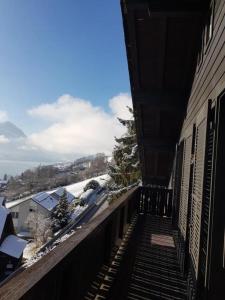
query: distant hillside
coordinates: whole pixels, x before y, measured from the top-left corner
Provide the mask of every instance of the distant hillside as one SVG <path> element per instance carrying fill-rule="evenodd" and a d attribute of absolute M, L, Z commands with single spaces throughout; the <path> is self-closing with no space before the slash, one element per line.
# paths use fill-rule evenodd
<path fill-rule="evenodd" d="M 99 153 L 92 156 L 84 157 L 73 162 L 60 163 L 56 164 L 48 165 L 40 165 L 34 168 L 25 170 L 18 176 L 10 177 L 7 187 L 1 195 L 6 196 L 9 201 L 14 200 L 18 198 L 37 193 L 41 191 L 54 189 L 60 186 L 64 186 L 79 182 L 90 178 L 100 176 L 107 173 L 108 162 L 108 158 L 103 153 Z"/>
<path fill-rule="evenodd" d="M 0 123 L 0 135 L 2 135 L 9 139 L 21 138 L 21 137 L 25 138 L 26 136 L 22 130 L 17 127 L 17 126 L 12 123 L 8 121 L 6 122 Z"/>

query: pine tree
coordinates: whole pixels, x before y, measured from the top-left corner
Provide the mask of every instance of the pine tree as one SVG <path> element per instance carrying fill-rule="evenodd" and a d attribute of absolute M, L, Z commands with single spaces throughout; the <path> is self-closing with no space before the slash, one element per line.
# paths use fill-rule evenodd
<path fill-rule="evenodd" d="M 115 138 L 116 144 L 113 151 L 113 159 L 114 163 L 109 166 L 109 174 L 113 179 L 117 187 L 118 188 L 122 188 L 127 187 L 134 184 L 140 180 L 140 174 L 138 148 L 137 143 L 135 126 L 135 122 L 133 118 L 130 120 L 126 120 L 118 118 L 119 122 L 126 127 L 126 132 L 123 136 L 119 138 Z M 132 115 L 133 115 L 133 110 L 130 108 L 128 108 Z"/>
<path fill-rule="evenodd" d="M 94 180 L 90 180 L 85 186 L 83 189 L 84 192 L 88 190 L 89 189 L 97 190 L 100 186 L 98 182 L 99 181 Z"/>
<path fill-rule="evenodd" d="M 55 232 L 61 229 L 68 224 L 69 220 L 69 203 L 68 205 L 66 190 L 64 190 L 63 194 L 60 199 L 58 204 L 54 210 L 52 212 L 51 216 L 52 224 L 52 228 L 53 232 Z"/>

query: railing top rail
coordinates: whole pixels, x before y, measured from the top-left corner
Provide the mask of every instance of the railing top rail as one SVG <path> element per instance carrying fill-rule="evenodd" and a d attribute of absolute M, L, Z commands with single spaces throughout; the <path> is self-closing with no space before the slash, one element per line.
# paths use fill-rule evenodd
<path fill-rule="evenodd" d="M 52 250 L 46 254 L 33 264 L 25 269 L 24 265 L 13 274 L 0 284 L 0 299 L 3 300 L 7 299 L 14 300 L 19 299 L 28 291 L 69 254 L 72 251 L 77 247 L 101 225 L 106 221 L 109 220 L 112 215 L 126 203 L 130 200 L 132 196 L 138 189 L 138 187 L 135 187 L 122 196 L 116 201 L 109 206 L 103 213 L 99 215 L 87 224 L 82 227 L 82 230 L 78 230 L 64 241 L 59 244 Z"/>
<path fill-rule="evenodd" d="M 167 187 L 155 186 L 151 186 L 145 185 L 147 186 L 142 186 L 141 189 L 155 190 L 168 191 L 172 191 L 172 189 Z"/>

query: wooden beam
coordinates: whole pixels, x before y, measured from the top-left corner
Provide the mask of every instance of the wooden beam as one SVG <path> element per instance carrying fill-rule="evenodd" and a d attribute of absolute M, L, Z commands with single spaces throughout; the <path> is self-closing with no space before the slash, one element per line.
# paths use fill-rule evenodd
<path fill-rule="evenodd" d="M 159 11 L 164 13 L 170 11 L 178 12 L 183 11 L 191 11 L 189 12 L 198 11 L 203 11 L 207 9 L 210 2 L 210 0 L 200 0 L 198 1 L 194 0 L 190 1 L 170 0 L 172 1 L 164 0 L 123 0 L 123 5 L 126 5 L 127 9 L 133 9 L 131 10 L 142 9 L 149 9 L 156 12 Z"/>
<path fill-rule="evenodd" d="M 133 96 L 134 107 L 135 106 L 145 104 L 149 106 L 155 107 L 159 107 L 163 109 L 169 110 L 173 110 L 184 111 L 186 107 L 186 101 L 188 97 L 188 95 L 186 91 L 175 91 L 157 90 L 159 91 L 145 92 L 136 92 Z"/>

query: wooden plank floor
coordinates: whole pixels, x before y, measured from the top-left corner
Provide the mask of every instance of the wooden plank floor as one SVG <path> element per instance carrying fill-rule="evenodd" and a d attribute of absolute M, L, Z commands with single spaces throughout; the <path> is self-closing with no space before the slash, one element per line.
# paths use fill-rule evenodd
<path fill-rule="evenodd" d="M 172 300 L 181 300 L 186 299 L 186 282 L 183 278 L 177 260 L 177 255 L 173 237 L 173 232 L 170 219 L 146 215 L 139 215 L 132 224 L 121 245 L 112 261 L 112 265 L 105 267 L 104 272 L 101 271 L 94 282 L 94 286 L 85 298 L 87 300 L 98 300 L 102 299 L 119 300 L 125 299 L 134 300 L 153 300 L 157 299 Z"/>
<path fill-rule="evenodd" d="M 138 222 L 141 229 L 137 238 L 137 247 L 133 266 L 128 285 L 127 295 L 126 299 L 134 300 L 169 299 L 173 300 L 180 299 L 186 299 L 186 281 L 184 280 L 177 262 L 177 255 L 172 233 L 172 227 L 169 219 L 151 216 L 146 216 L 140 216 L 141 220 Z"/>

